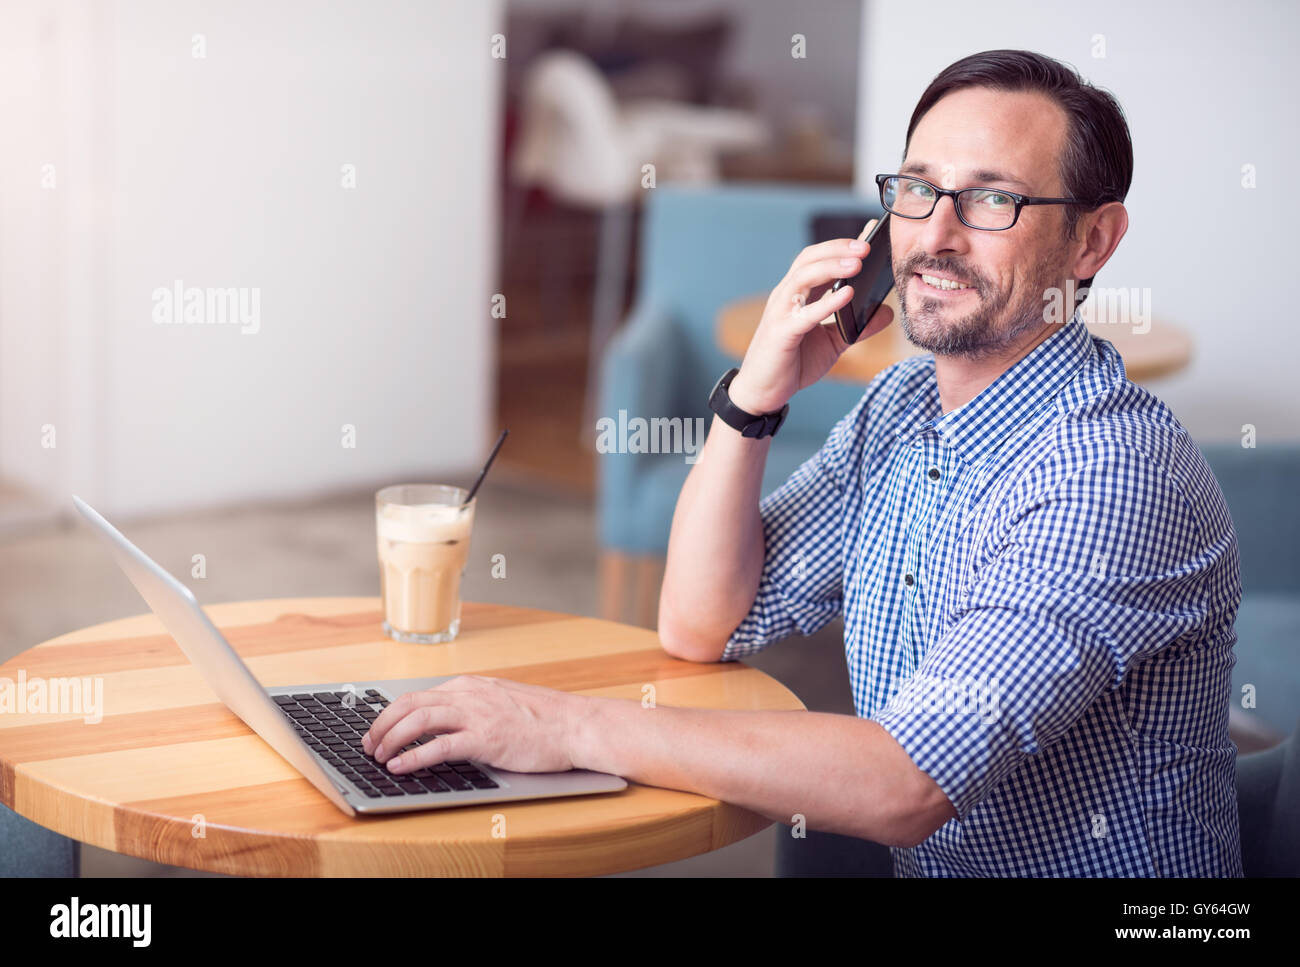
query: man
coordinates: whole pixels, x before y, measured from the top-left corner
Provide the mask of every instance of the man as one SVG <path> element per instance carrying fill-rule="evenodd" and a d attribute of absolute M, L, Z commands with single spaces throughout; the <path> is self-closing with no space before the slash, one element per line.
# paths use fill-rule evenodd
<path fill-rule="evenodd" d="M 961 60 L 936 77 L 913 112 L 901 169 L 882 180 L 904 333 L 931 354 L 904 360 L 880 374 L 818 452 L 760 503 L 759 486 L 769 441 L 732 428 L 762 418 L 766 433 L 796 391 L 821 379 L 846 346 L 822 321 L 852 297 L 850 286 L 831 294 L 827 283 L 857 274 L 866 245 L 837 239 L 805 248 L 773 291 L 752 344 L 725 392 L 701 458 L 684 484 L 673 519 L 658 629 L 668 652 L 695 661 L 733 660 L 797 632 L 808 635 L 843 615 L 846 655 L 858 716 L 667 709 L 468 677 L 393 704 L 370 731 L 382 760 L 424 732 L 449 730 L 451 735 L 402 758 L 398 772 L 447 758 L 478 758 L 510 770 L 589 768 L 738 803 L 775 819 L 889 845 L 898 875 L 1241 876 L 1233 746 L 1226 731 L 1234 619 L 1240 596 L 1236 539 L 1222 495 L 1193 441 L 1161 401 L 1129 382 L 1110 342 L 1091 337 L 1068 302 L 1063 325 L 1050 310 L 1104 266 L 1126 231 L 1133 154 L 1125 120 L 1115 100 L 1051 59 L 1024 51 L 990 51 Z M 894 321 L 882 307 L 863 339 Z"/>

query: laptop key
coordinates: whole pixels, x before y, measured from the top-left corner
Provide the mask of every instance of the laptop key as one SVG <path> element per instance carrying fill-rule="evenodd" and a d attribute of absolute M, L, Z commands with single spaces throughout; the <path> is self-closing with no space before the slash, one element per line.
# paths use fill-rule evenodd
<path fill-rule="evenodd" d="M 471 780 L 472 785 L 477 789 L 498 788 L 498 784 L 485 776 L 481 776 Z"/>
<path fill-rule="evenodd" d="M 396 784 L 403 790 L 409 794 L 422 794 L 426 791 L 420 783 L 416 782 L 400 782 Z"/>
<path fill-rule="evenodd" d="M 295 699 L 289 695 L 281 695 L 277 696 L 273 696 L 273 701 L 277 704 L 282 706 L 295 704 Z"/>

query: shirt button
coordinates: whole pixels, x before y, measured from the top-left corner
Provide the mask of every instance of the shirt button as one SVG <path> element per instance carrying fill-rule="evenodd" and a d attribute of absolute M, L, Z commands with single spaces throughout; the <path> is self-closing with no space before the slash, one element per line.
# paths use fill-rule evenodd
<path fill-rule="evenodd" d="M 914 578 L 912 574 L 909 573 L 904 575 L 904 581 L 907 586 L 912 586 L 914 583 Z"/>
<path fill-rule="evenodd" d="M 935 480 L 939 479 L 940 475 L 940 470 L 936 467 L 931 467 L 928 472 L 930 478 Z"/>

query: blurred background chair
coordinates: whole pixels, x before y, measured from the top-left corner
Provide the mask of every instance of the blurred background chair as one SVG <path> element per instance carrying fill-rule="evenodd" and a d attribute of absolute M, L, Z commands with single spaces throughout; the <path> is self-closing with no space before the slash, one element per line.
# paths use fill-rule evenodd
<path fill-rule="evenodd" d="M 80 875 L 80 844 L 76 841 L 31 822 L 0 804 L 0 878 L 17 877 L 76 877 Z"/>
<path fill-rule="evenodd" d="M 1296 724 L 1290 736 L 1283 743 L 1265 751 L 1237 758 L 1237 784 L 1243 872 L 1246 877 L 1277 876 L 1300 877 L 1300 724 Z"/>
<path fill-rule="evenodd" d="M 1295 512 L 1296 479 L 1300 479 L 1300 446 L 1293 444 L 1262 444 L 1248 449 L 1235 442 L 1201 447 L 1228 503 L 1238 538 L 1243 595 L 1235 626 L 1238 635 L 1230 710 L 1234 741 L 1247 753 L 1237 759 L 1237 784 L 1243 870 L 1246 876 L 1300 876 L 1300 693 L 1300 671 L 1296 661 L 1300 646 L 1300 521 Z M 1254 698 L 1254 708 L 1242 709 L 1242 698 L 1248 685 Z"/>
<path fill-rule="evenodd" d="M 583 439 L 589 441 L 600 354 L 616 326 L 622 309 L 635 203 L 660 180 L 705 185 L 717 181 L 720 153 L 758 147 L 772 138 L 769 124 L 756 114 L 735 109 L 687 104 L 668 99 L 646 98 L 619 104 L 607 79 L 587 57 L 564 49 L 539 55 L 523 82 L 520 143 L 511 163 L 515 184 L 507 203 L 507 238 L 513 238 L 523 205 L 523 190 L 540 185 L 562 202 L 601 212 L 592 316 Z M 653 167 L 653 183 L 646 185 L 645 165 Z"/>
<path fill-rule="evenodd" d="M 879 205 L 843 189 L 784 185 L 726 185 L 708 189 L 662 186 L 649 193 L 640 248 L 639 291 L 626 325 L 611 341 L 603 360 L 598 418 L 669 418 L 701 421 L 706 433 L 712 418 L 706 399 L 718 376 L 740 362 L 718 348 L 715 332 L 719 307 L 739 297 L 769 291 L 784 277 L 797 253 L 809 244 L 811 215 L 824 211 L 856 211 L 879 216 Z M 677 497 L 691 466 L 683 453 L 628 453 L 600 453 L 597 460 L 597 513 L 601 548 L 600 589 L 601 615 L 654 627 L 663 561 Z M 762 484 L 764 495 L 774 489 L 823 444 L 829 431 L 860 399 L 864 386 L 827 380 L 802 391 L 791 401 L 789 416 L 772 444 Z"/>
<path fill-rule="evenodd" d="M 1300 715 L 1300 531 L 1300 517 L 1296 513 L 1295 496 L 1300 478 L 1300 445 L 1263 444 L 1247 449 L 1236 443 L 1205 445 L 1202 450 L 1224 493 L 1238 537 L 1243 595 L 1235 626 L 1238 635 L 1231 707 L 1243 752 L 1274 744 L 1290 733 Z M 1242 710 L 1243 687 L 1252 686 L 1256 707 Z"/>
<path fill-rule="evenodd" d="M 792 837 L 790 827 L 779 823 L 776 830 L 774 874 L 779 877 L 814 876 L 849 876 L 894 877 L 892 858 L 889 847 L 867 840 L 833 833 L 806 830 L 803 838 Z"/>

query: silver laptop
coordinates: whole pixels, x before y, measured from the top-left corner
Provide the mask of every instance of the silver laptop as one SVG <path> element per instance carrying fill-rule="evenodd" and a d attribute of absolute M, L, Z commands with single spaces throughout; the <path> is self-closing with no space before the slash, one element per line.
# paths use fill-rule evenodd
<path fill-rule="evenodd" d="M 224 704 L 347 815 L 376 814 L 617 791 L 627 788 L 624 778 L 582 769 L 559 773 L 516 773 L 469 761 L 445 764 L 395 777 L 361 750 L 361 736 L 385 705 L 406 692 L 427 689 L 447 680 L 449 676 L 341 683 L 337 682 L 264 688 L 197 603 L 192 592 L 130 542 L 87 503 L 73 495 L 74 504 L 106 542 L 120 567 Z M 393 647 L 422 647 L 394 643 Z"/>

